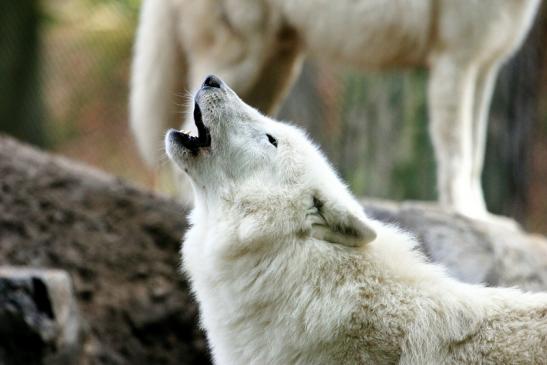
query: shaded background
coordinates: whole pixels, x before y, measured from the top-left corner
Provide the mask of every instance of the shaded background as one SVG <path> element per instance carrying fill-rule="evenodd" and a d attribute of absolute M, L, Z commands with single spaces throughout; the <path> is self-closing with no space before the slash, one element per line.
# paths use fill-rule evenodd
<path fill-rule="evenodd" d="M 140 0 L 5 0 L 0 3 L 0 130 L 42 147 L 85 162 L 146 186 L 153 186 L 153 173 L 141 162 L 128 129 L 127 111 L 128 81 L 132 45 Z M 427 131 L 426 71 L 363 74 L 348 70 L 335 69 L 327 64 L 308 62 L 280 113 L 280 117 L 303 125 L 323 148 L 356 194 L 383 198 L 435 200 L 435 163 Z M 499 75 L 490 118 L 487 156 L 483 181 L 490 210 L 515 217 L 531 230 L 547 233 L 547 25 L 546 6 L 544 5 L 524 46 Z M 172 102 L 177 105 L 184 103 L 185 95 L 172 95 Z"/>

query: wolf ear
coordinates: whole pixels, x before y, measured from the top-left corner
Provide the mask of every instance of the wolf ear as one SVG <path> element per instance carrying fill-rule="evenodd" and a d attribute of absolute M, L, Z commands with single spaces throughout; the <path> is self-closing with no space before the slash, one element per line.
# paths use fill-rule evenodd
<path fill-rule="evenodd" d="M 359 205 L 351 201 L 347 201 L 348 205 L 335 199 L 329 199 L 316 193 L 313 197 L 313 202 L 314 206 L 312 215 L 312 236 L 318 239 L 338 244 L 354 247 L 360 247 L 372 241 L 376 238 L 376 233 L 367 223 Z"/>

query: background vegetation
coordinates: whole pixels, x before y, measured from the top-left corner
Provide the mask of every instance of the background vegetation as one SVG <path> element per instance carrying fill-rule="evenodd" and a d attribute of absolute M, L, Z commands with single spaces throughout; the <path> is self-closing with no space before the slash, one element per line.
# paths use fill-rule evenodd
<path fill-rule="evenodd" d="M 20 0 L 0 2 L 0 129 L 21 139 L 86 162 L 125 178 L 150 186 L 154 183 L 152 175 L 139 158 L 128 130 L 127 117 L 128 77 L 134 33 L 138 18 L 139 0 Z M 303 125 L 323 148 L 356 193 L 382 198 L 431 200 L 435 198 L 434 184 L 434 159 L 428 135 L 425 84 L 427 73 L 423 71 L 365 74 L 349 70 L 338 70 L 327 64 L 308 63 L 281 112 L 281 117 Z M 525 223 L 531 230 L 547 232 L 547 51 L 547 15 L 544 7 L 525 46 L 503 70 L 498 81 L 491 115 L 484 183 L 489 205 L 493 211 L 513 216 Z M 173 95 L 173 103 L 183 103 L 183 95 Z"/>

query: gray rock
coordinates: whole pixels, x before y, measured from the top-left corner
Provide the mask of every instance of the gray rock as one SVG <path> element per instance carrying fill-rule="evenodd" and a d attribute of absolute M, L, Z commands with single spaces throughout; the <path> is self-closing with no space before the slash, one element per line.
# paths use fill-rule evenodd
<path fill-rule="evenodd" d="M 0 364 L 42 365 L 62 365 L 77 364 L 81 348 L 80 320 L 70 278 L 66 272 L 59 270 L 36 269 L 9 267 L 0 267 Z"/>
<path fill-rule="evenodd" d="M 68 159 L 43 152 L 0 135 L 0 265 L 12 265 L 59 268 L 69 273 L 73 281 L 75 294 L 82 319 L 89 329 L 83 345 L 82 365 L 156 365 L 193 365 L 210 363 L 206 339 L 198 324 L 198 309 L 184 277 L 180 271 L 180 242 L 186 228 L 186 208 L 172 200 L 133 185 L 113 176 Z"/>
<path fill-rule="evenodd" d="M 547 291 L 547 239 L 543 236 L 526 233 L 510 219 L 501 217 L 492 222 L 472 220 L 454 213 L 444 211 L 434 204 L 411 202 L 398 203 L 377 201 L 365 201 L 364 206 L 369 215 L 383 221 L 395 224 L 413 233 L 419 241 L 423 251 L 432 261 L 444 265 L 453 276 L 463 281 L 473 283 L 483 283 L 489 286 L 518 287 L 531 291 Z"/>

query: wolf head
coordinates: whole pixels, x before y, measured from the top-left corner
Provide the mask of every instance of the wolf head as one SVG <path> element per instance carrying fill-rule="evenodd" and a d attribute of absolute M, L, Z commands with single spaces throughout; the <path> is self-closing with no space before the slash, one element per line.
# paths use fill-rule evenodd
<path fill-rule="evenodd" d="M 165 137 L 166 154 L 181 169 L 189 175 L 194 189 L 196 208 L 205 207 L 209 210 L 228 205 L 231 210 L 243 210 L 242 217 L 261 216 L 261 219 L 254 219 L 253 229 L 260 231 L 268 222 L 283 221 L 276 227 L 281 231 L 299 232 L 325 241 L 348 246 L 360 246 L 373 240 L 376 236 L 360 206 L 350 194 L 321 153 L 300 129 L 268 118 L 246 104 L 220 78 L 210 75 L 195 95 L 193 116 L 198 132 L 197 137 L 183 131 L 169 130 Z"/>

